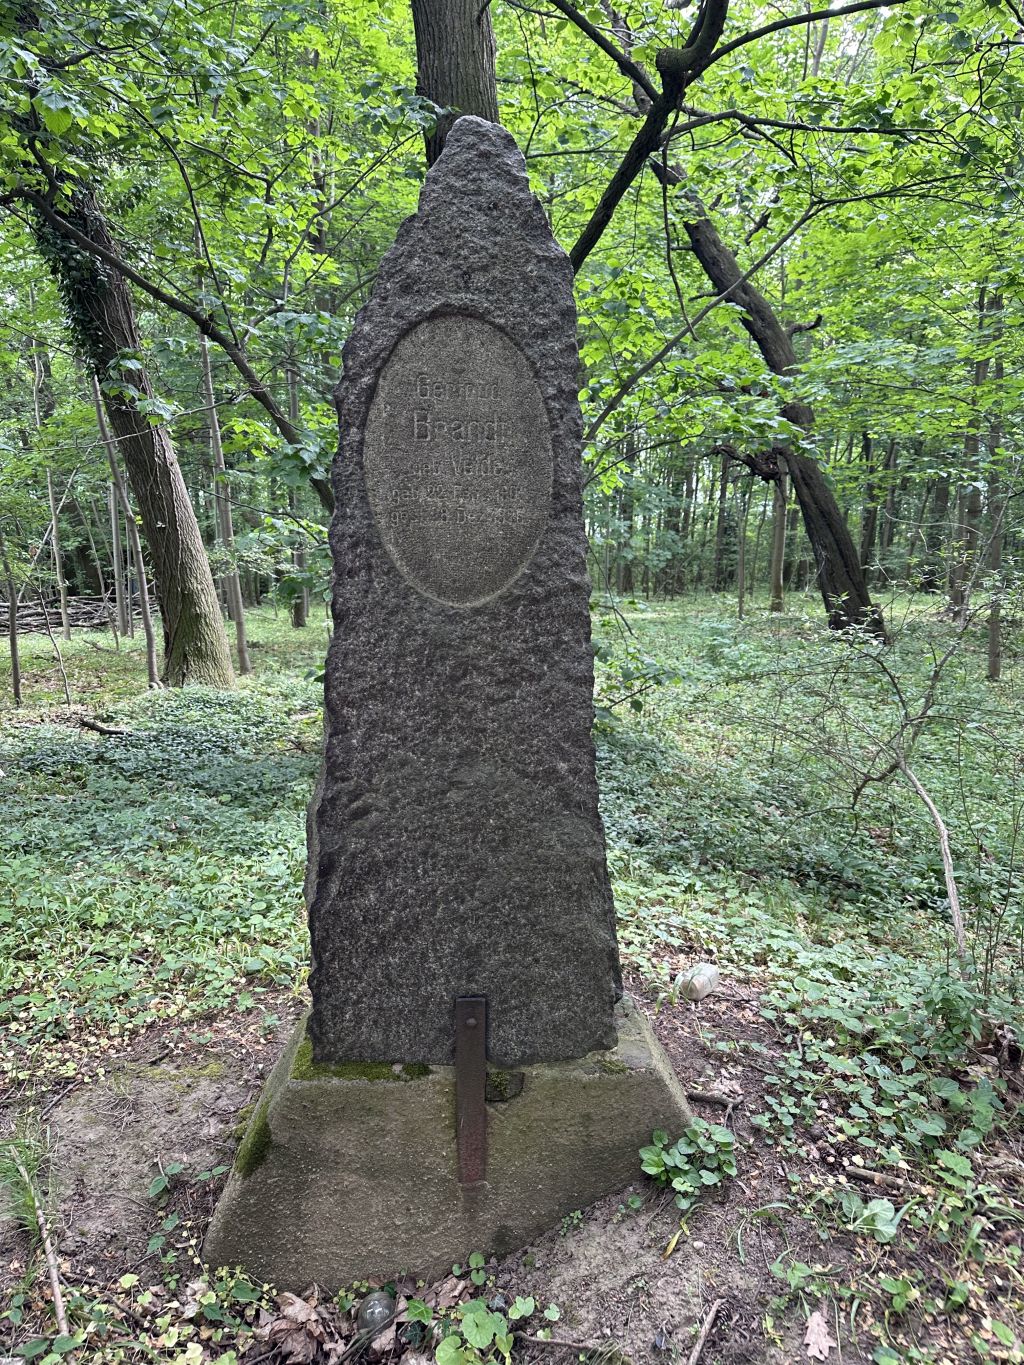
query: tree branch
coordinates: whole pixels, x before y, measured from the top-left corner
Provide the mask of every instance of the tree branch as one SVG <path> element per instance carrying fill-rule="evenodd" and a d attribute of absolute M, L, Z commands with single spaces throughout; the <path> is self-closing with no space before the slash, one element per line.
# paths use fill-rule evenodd
<path fill-rule="evenodd" d="M 568 0 L 549 0 L 549 2 L 574 24 L 602 50 L 614 60 L 622 73 L 642 90 L 652 102 L 656 102 L 660 94 L 642 67 L 632 61 L 627 54 L 622 51 L 599 29 L 594 25 Z"/>
<path fill-rule="evenodd" d="M 704 65 L 703 70 L 741 47 L 780 30 L 799 25 L 804 25 L 823 20 L 828 20 L 850 14 L 895 6 L 906 2 L 906 0 L 856 0 L 856 2 L 833 9 L 820 10 L 781 19 L 752 31 L 724 45 L 711 55 Z"/>
<path fill-rule="evenodd" d="M 255 370 L 241 346 L 219 327 L 210 316 L 187 300 L 170 293 L 143 275 L 114 253 L 94 242 L 59 214 L 45 196 L 27 187 L 22 187 L 20 196 L 33 206 L 51 227 L 90 255 L 102 261 L 141 289 L 156 301 L 190 319 L 201 332 L 223 350 L 245 381 L 249 393 L 265 410 L 278 430 L 290 445 L 300 449 L 304 444 L 302 431 L 289 420 Z M 318 476 L 311 476 L 310 481 L 326 511 L 333 511 L 333 494 L 328 480 Z"/>

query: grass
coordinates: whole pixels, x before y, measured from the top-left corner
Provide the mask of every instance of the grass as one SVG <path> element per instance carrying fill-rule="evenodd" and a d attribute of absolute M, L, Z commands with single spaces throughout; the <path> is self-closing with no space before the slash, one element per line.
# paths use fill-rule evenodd
<path fill-rule="evenodd" d="M 772 1045 L 747 1043 L 746 1057 L 767 1076 L 759 1138 L 795 1168 L 823 1149 L 896 1182 L 880 1191 L 794 1178 L 791 1205 L 826 1238 L 846 1234 L 873 1251 L 874 1276 L 817 1283 L 814 1267 L 780 1270 L 780 1296 L 825 1292 L 848 1314 L 870 1301 L 881 1331 L 873 1360 L 935 1360 L 920 1324 L 961 1315 L 969 1359 L 1024 1360 L 1014 1336 L 1020 1322 L 1020 1195 L 995 1169 L 1018 1155 L 1022 1005 L 1021 782 L 1024 775 L 1021 639 L 1009 634 L 1003 682 L 986 684 L 981 635 L 969 630 L 937 671 L 955 633 L 929 603 L 892 603 L 901 630 L 890 651 L 835 640 L 820 628 L 815 603 L 777 618 L 758 610 L 739 623 L 725 598 L 630 608 L 635 633 L 623 682 L 621 625 L 598 611 L 599 699 L 612 716 L 596 729 L 605 819 L 624 961 L 655 999 L 674 1004 L 681 972 L 695 960 L 714 959 L 729 978 L 756 985 Z M 48 640 L 24 640 L 25 708 L 0 703 L 0 1067 L 16 1093 L 95 1073 L 155 1022 L 190 1030 L 211 1013 L 265 1011 L 285 991 L 302 994 L 307 954 L 303 909 L 304 812 L 319 755 L 323 623 L 295 633 L 284 615 L 261 609 L 249 621 L 256 672 L 229 695 L 204 689 L 146 694 L 140 646 L 113 653 L 102 635 L 77 635 L 64 652 L 76 712 L 68 715 Z M 967 968 L 956 960 L 938 838 L 926 809 L 899 772 L 887 770 L 900 745 L 949 826 L 969 935 Z M 639 714 L 619 699 L 654 675 L 676 679 L 645 693 Z M 77 727 L 77 711 L 128 732 L 105 737 Z M 0 697 L 10 684 L 0 663 Z"/>

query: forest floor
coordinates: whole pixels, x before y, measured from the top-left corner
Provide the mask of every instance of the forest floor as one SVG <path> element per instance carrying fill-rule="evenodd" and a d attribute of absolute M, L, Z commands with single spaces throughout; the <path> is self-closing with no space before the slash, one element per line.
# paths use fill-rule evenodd
<path fill-rule="evenodd" d="M 1022 932 L 1018 837 L 1022 811 L 1021 638 L 1010 634 L 1003 682 L 984 682 L 983 640 L 939 618 L 933 604 L 901 605 L 899 640 L 886 653 L 828 638 L 810 601 L 771 619 L 758 603 L 741 622 L 726 598 L 628 607 L 632 636 L 614 613 L 596 615 L 602 647 L 597 738 L 605 820 L 626 970 L 702 1120 L 711 1170 L 728 1124 L 739 1167 L 689 1210 L 640 1172 L 632 1189 L 569 1217 L 533 1246 L 498 1264 L 467 1263 L 438 1286 L 398 1285 L 404 1320 L 372 1348 L 371 1359 L 424 1365 L 430 1318 L 467 1338 L 466 1300 L 485 1298 L 524 1358 L 728 1363 L 1024 1361 L 1024 1165 L 1021 1134 Z M 24 708 L 0 704 L 0 1164 L 10 1206 L 0 1222 L 0 1346 L 17 1360 L 272 1365 L 349 1359 L 361 1286 L 334 1299 L 281 1297 L 236 1275 L 203 1272 L 197 1251 L 246 1113 L 304 1000 L 304 809 L 320 754 L 323 623 L 295 633 L 284 614 L 261 608 L 249 622 L 256 673 L 233 692 L 145 693 L 141 648 L 82 632 L 64 650 L 70 709 L 46 637 L 24 638 Z M 939 843 L 928 810 L 889 762 L 898 740 L 952 832 L 959 888 L 968 922 L 969 963 L 956 962 Z M 720 965 L 722 986 L 697 1007 L 680 998 L 680 972 L 701 959 Z M 44 1208 L 68 1324 L 60 1330 L 31 1194 Z M 442 1365 L 502 1360 L 500 1345 L 449 1344 Z M 931 720 L 908 740 L 924 697 Z"/>

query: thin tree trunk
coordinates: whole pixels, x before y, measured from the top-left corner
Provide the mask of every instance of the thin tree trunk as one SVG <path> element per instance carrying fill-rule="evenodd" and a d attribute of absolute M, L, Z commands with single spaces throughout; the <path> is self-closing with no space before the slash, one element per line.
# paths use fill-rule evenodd
<path fill-rule="evenodd" d="M 751 564 L 751 580 L 756 586 L 760 548 L 764 526 L 767 514 L 768 498 L 768 492 L 765 488 L 755 539 Z"/>
<path fill-rule="evenodd" d="M 723 452 L 720 462 L 715 529 L 714 556 L 712 570 L 712 585 L 714 592 L 723 591 L 725 587 L 724 553 L 725 545 L 729 464 L 729 456 Z"/>
<path fill-rule="evenodd" d="M 62 633 L 64 641 L 70 641 L 71 635 L 68 607 L 68 591 L 64 573 L 59 533 L 59 523 L 52 476 L 52 472 L 48 467 L 47 472 L 48 494 L 51 518 L 51 551 L 58 590 Z"/>
<path fill-rule="evenodd" d="M 884 637 L 885 631 L 880 611 L 871 602 L 856 548 L 833 493 L 818 463 L 793 446 L 786 446 L 783 452 L 817 565 L 818 582 L 832 628 L 839 629 L 859 624 Z M 773 373 L 791 377 L 798 367 L 792 339 L 765 297 L 742 274 L 739 264 L 700 205 L 694 203 L 701 215 L 683 224 L 697 260 L 718 292 L 724 292 L 743 309 L 743 322 Z M 783 416 L 803 431 L 813 431 L 814 413 L 808 405 L 795 399 L 783 405 Z"/>
<path fill-rule="evenodd" d="M 736 491 L 737 499 L 740 504 L 739 531 L 737 561 L 737 615 L 739 619 L 743 619 L 745 612 L 746 578 L 746 543 L 750 493 L 748 488 L 742 491 L 737 487 Z"/>
<path fill-rule="evenodd" d="M 70 498 L 71 505 L 76 512 L 84 530 L 89 548 L 89 554 L 93 569 L 96 575 L 96 581 L 100 597 L 106 599 L 106 587 L 102 564 L 91 525 L 83 507 L 77 498 Z"/>
<path fill-rule="evenodd" d="M 829 28 L 829 19 L 825 18 L 818 27 L 811 68 L 811 74 L 814 80 L 818 79 L 821 62 L 827 40 Z"/>
<path fill-rule="evenodd" d="M 896 476 L 898 449 L 895 438 L 890 438 L 886 462 L 886 495 L 879 537 L 880 551 L 881 555 L 887 556 L 892 547 L 898 512 L 898 488 Z M 885 571 L 891 578 L 891 568 L 886 559 Z"/>
<path fill-rule="evenodd" d="M 784 610 L 784 574 L 786 543 L 788 488 L 787 474 L 784 469 L 780 469 L 780 475 L 773 485 L 773 514 L 772 543 L 770 567 L 770 589 L 769 612 L 779 613 Z"/>
<path fill-rule="evenodd" d="M 108 502 L 111 530 L 115 604 L 119 630 L 122 636 L 128 636 L 128 609 L 130 604 L 126 602 L 123 548 L 122 544 L 120 507 L 115 484 L 111 482 L 108 489 Z"/>
<path fill-rule="evenodd" d="M 112 433 L 135 495 L 153 564 L 164 635 L 164 678 L 174 686 L 191 682 L 230 687 L 233 674 L 226 636 L 199 527 L 166 427 L 153 425 L 136 405 L 139 396 L 150 400 L 154 393 L 146 370 L 137 368 L 142 345 L 127 282 L 118 272 L 105 269 L 40 217 L 35 224 L 37 241 L 60 286 L 77 338 L 98 380 L 104 385 L 103 400 Z M 62 213 L 62 220 L 97 247 L 112 253 L 115 246 L 94 195 L 78 190 Z M 133 357 L 130 368 L 124 368 L 125 357 Z"/>
<path fill-rule="evenodd" d="M 973 367 L 973 381 L 975 392 L 974 408 L 964 431 L 964 468 L 972 481 L 961 490 L 958 500 L 956 538 L 949 576 L 950 609 L 962 623 L 968 615 L 971 583 L 977 564 L 977 553 L 983 504 L 979 467 L 981 414 L 978 405 L 977 392 L 988 378 L 989 362 L 988 357 L 977 357 Z M 982 285 L 978 297 L 978 334 L 979 344 L 984 334 L 988 304 L 987 287 Z"/>
<path fill-rule="evenodd" d="M 215 484 L 221 540 L 230 565 L 224 577 L 229 614 L 235 625 L 238 669 L 244 676 L 252 671 L 247 642 L 245 615 L 239 575 L 235 559 L 235 543 L 231 502 L 214 389 L 208 339 L 201 333 L 199 339 L 205 404 L 207 408 L 210 451 L 215 473 Z"/>
<path fill-rule="evenodd" d="M 925 553 L 920 585 L 923 592 L 940 593 L 943 580 L 942 565 L 942 552 L 947 540 L 947 524 L 951 484 L 949 473 L 944 473 L 937 480 L 930 514 L 925 528 Z"/>
<path fill-rule="evenodd" d="M 297 538 L 292 550 L 292 561 L 301 585 L 300 589 L 293 595 L 291 606 L 291 620 L 293 628 L 305 628 L 308 622 L 309 608 L 309 590 L 305 583 L 306 560 L 305 549 L 301 538 Z M 288 371 L 289 418 L 297 426 L 299 418 L 298 375 L 293 365 Z M 295 489 L 290 487 L 288 495 L 289 510 L 295 515 L 298 509 L 298 497 Z M 301 537 L 303 533 L 296 527 L 296 537 Z"/>
<path fill-rule="evenodd" d="M 126 529 L 138 583 L 141 619 L 146 646 L 147 670 L 149 687 L 160 687 L 160 679 L 155 638 L 142 548 L 137 526 L 121 476 L 109 430 L 106 422 L 98 384 L 93 376 L 92 384 L 94 404 L 101 438 L 106 448 L 114 489 L 125 518 Z M 129 585 L 129 611 L 131 611 L 130 583 Z"/>
<path fill-rule="evenodd" d="M 867 582 L 871 580 L 871 568 L 877 534 L 878 512 L 877 490 L 875 478 L 873 438 L 866 429 L 861 435 L 861 451 L 865 472 L 864 498 L 859 552 L 861 565 Z"/>
<path fill-rule="evenodd" d="M 989 453 L 991 465 L 988 481 L 988 494 L 991 522 L 988 556 L 988 567 L 992 580 L 992 597 L 987 626 L 987 677 L 990 682 L 1000 681 L 1002 668 L 1002 632 L 1001 623 L 1002 567 L 1004 538 L 1005 500 L 1003 496 L 998 464 L 999 452 L 1002 442 L 1001 422 L 997 417 L 992 423 L 989 434 Z M 1004 377 L 1003 359 L 996 359 L 993 366 L 993 379 L 1000 384 Z"/>
<path fill-rule="evenodd" d="M 22 702 L 21 671 L 17 625 L 18 595 L 4 537 L 0 529 L 0 560 L 5 574 L 8 616 L 8 635 L 12 674 L 12 691 L 15 706 L 20 707 Z"/>
<path fill-rule="evenodd" d="M 495 72 L 495 44 L 489 6 L 478 0 L 411 0 L 418 64 L 417 91 L 441 107 L 455 111 L 441 117 L 433 131 L 425 135 L 427 164 L 432 165 L 443 149 L 450 128 L 460 114 L 472 114 L 494 123 L 500 123 Z"/>

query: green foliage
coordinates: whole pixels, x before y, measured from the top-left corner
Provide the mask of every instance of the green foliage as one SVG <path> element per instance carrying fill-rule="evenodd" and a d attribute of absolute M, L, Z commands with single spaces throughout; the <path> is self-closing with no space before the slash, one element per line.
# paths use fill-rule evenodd
<path fill-rule="evenodd" d="M 268 989 L 300 990 L 307 960 L 301 883 L 305 859 L 304 810 L 319 754 L 319 690 L 301 676 L 271 676 L 231 695 L 200 689 L 144 696 L 102 712 L 124 736 L 97 736 L 60 723 L 6 727 L 0 738 L 5 838 L 0 858 L 0 986 L 3 1040 L 0 1065 L 10 1078 L 73 1076 L 96 1065 L 127 1037 L 158 1021 L 184 1023 L 216 1008 L 256 1009 Z M 279 628 L 269 618 L 254 627 L 257 647 Z"/>
<path fill-rule="evenodd" d="M 482 1365 L 485 1361 L 497 1365 L 510 1360 L 513 1343 L 513 1337 L 505 1314 L 490 1309 L 485 1299 L 471 1301 L 453 1310 L 452 1316 L 458 1329 L 450 1331 L 439 1340 L 435 1353 L 436 1365 Z"/>
<path fill-rule="evenodd" d="M 671 1142 L 667 1133 L 659 1130 L 653 1134 L 652 1144 L 640 1150 L 642 1169 L 657 1182 L 675 1191 L 675 1204 L 685 1212 L 693 1208 L 703 1195 L 737 1173 L 735 1138 L 729 1129 L 695 1117 L 676 1141 Z"/>

